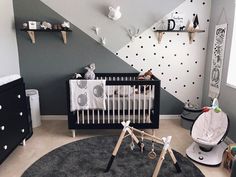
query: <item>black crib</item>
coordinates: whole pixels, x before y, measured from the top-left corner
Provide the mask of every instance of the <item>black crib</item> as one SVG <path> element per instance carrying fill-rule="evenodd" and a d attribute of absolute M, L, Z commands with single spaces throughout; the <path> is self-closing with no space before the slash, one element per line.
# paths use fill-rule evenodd
<path fill-rule="evenodd" d="M 75 111 L 71 112 L 70 105 L 70 96 L 69 79 L 67 82 L 67 98 L 68 122 L 68 126 L 72 131 L 74 137 L 75 135 L 75 129 L 118 129 L 122 128 L 121 122 L 124 121 L 130 120 L 130 125 L 137 128 L 150 129 L 155 129 L 159 128 L 159 119 L 160 97 L 160 80 L 153 76 L 151 80 L 138 80 L 138 73 L 96 73 L 96 79 L 106 79 L 106 87 L 112 94 L 108 93 L 106 99 L 106 110 L 83 110 Z M 121 93 L 121 90 L 126 90 L 126 95 Z"/>

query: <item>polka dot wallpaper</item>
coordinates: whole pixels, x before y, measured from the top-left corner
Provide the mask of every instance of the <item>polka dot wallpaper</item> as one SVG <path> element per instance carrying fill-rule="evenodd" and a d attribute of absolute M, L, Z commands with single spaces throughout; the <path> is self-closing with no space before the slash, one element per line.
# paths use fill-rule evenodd
<path fill-rule="evenodd" d="M 132 41 L 115 53 L 119 57 L 133 67 L 141 72 L 144 72 L 152 68 L 153 73 L 161 80 L 161 87 L 183 102 L 190 102 L 196 104 L 201 104 L 204 75 L 206 53 L 208 36 L 208 30 L 210 19 L 211 0 L 187 0 L 179 6 L 161 20 L 154 24 L 148 29 L 141 34 Z M 157 36 L 159 34 L 153 31 L 159 29 L 161 22 L 171 18 L 173 14 L 181 14 L 184 19 L 184 24 L 186 25 L 198 15 L 199 23 L 199 28 L 206 31 L 204 32 L 195 34 L 193 42 L 189 44 L 189 34 L 186 32 L 165 32 L 160 43 L 158 43 Z"/>

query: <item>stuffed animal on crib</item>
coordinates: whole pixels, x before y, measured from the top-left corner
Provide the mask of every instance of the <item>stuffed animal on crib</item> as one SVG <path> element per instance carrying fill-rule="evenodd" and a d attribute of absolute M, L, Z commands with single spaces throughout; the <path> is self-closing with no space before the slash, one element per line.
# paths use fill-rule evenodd
<path fill-rule="evenodd" d="M 95 68 L 95 64 L 93 63 L 88 66 L 90 67 L 86 66 L 85 68 L 87 71 L 84 76 L 84 78 L 88 80 L 92 80 L 95 79 L 95 73 L 94 72 Z"/>
<path fill-rule="evenodd" d="M 142 75 L 140 75 L 138 76 L 138 80 L 151 80 L 153 77 L 154 76 L 152 72 L 151 73 L 152 69 L 151 69 L 149 70 Z M 144 91 L 144 85 L 141 85 L 141 86 L 140 90 L 142 94 Z M 145 90 L 148 91 L 150 90 L 150 87 L 148 86 L 147 85 Z M 134 93 L 138 94 L 139 93 L 138 90 L 136 90 L 136 92 Z M 135 88 L 137 89 L 139 88 Z"/>
<path fill-rule="evenodd" d="M 138 76 L 138 80 L 151 80 L 154 75 L 153 74 L 151 71 L 153 70 L 151 69 L 149 70 L 142 75 L 140 75 Z"/>

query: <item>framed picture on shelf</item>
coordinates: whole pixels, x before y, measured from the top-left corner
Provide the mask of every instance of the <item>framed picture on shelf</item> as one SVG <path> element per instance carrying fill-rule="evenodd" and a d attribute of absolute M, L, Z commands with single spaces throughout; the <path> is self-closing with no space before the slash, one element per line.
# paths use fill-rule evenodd
<path fill-rule="evenodd" d="M 37 29 L 37 22 L 35 21 L 28 21 L 28 28 L 33 30 Z"/>
<path fill-rule="evenodd" d="M 173 13 L 172 18 L 175 22 L 175 26 L 174 30 L 181 30 L 184 25 L 185 27 L 184 22 L 184 15 L 180 13 L 176 14 L 174 14 Z"/>

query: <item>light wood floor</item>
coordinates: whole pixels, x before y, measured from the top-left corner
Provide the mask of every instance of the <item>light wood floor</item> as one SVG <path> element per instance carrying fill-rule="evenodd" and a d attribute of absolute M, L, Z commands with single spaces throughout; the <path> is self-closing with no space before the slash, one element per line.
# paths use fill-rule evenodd
<path fill-rule="evenodd" d="M 67 121 L 57 120 L 48 120 L 46 121 L 42 121 L 42 125 L 39 127 L 34 129 L 34 133 L 32 137 L 26 142 L 26 147 L 18 146 L 8 158 L 1 164 L 0 169 L 0 177 L 20 177 L 21 175 L 31 164 L 44 155 L 54 149 L 70 142 L 89 137 L 94 136 L 101 135 L 114 134 L 118 134 L 121 132 L 117 130 L 79 130 L 76 134 L 76 138 L 72 138 L 70 132 L 67 127 Z M 160 137 L 165 136 L 172 135 L 172 148 L 180 152 L 185 156 L 185 150 L 192 142 L 190 135 L 188 130 L 183 129 L 180 125 L 180 121 L 176 119 L 172 120 L 169 119 L 165 120 L 160 120 L 160 129 L 156 130 L 156 135 Z M 207 167 L 200 165 L 196 164 L 206 177 L 230 177 L 229 173 L 222 167 Z"/>

